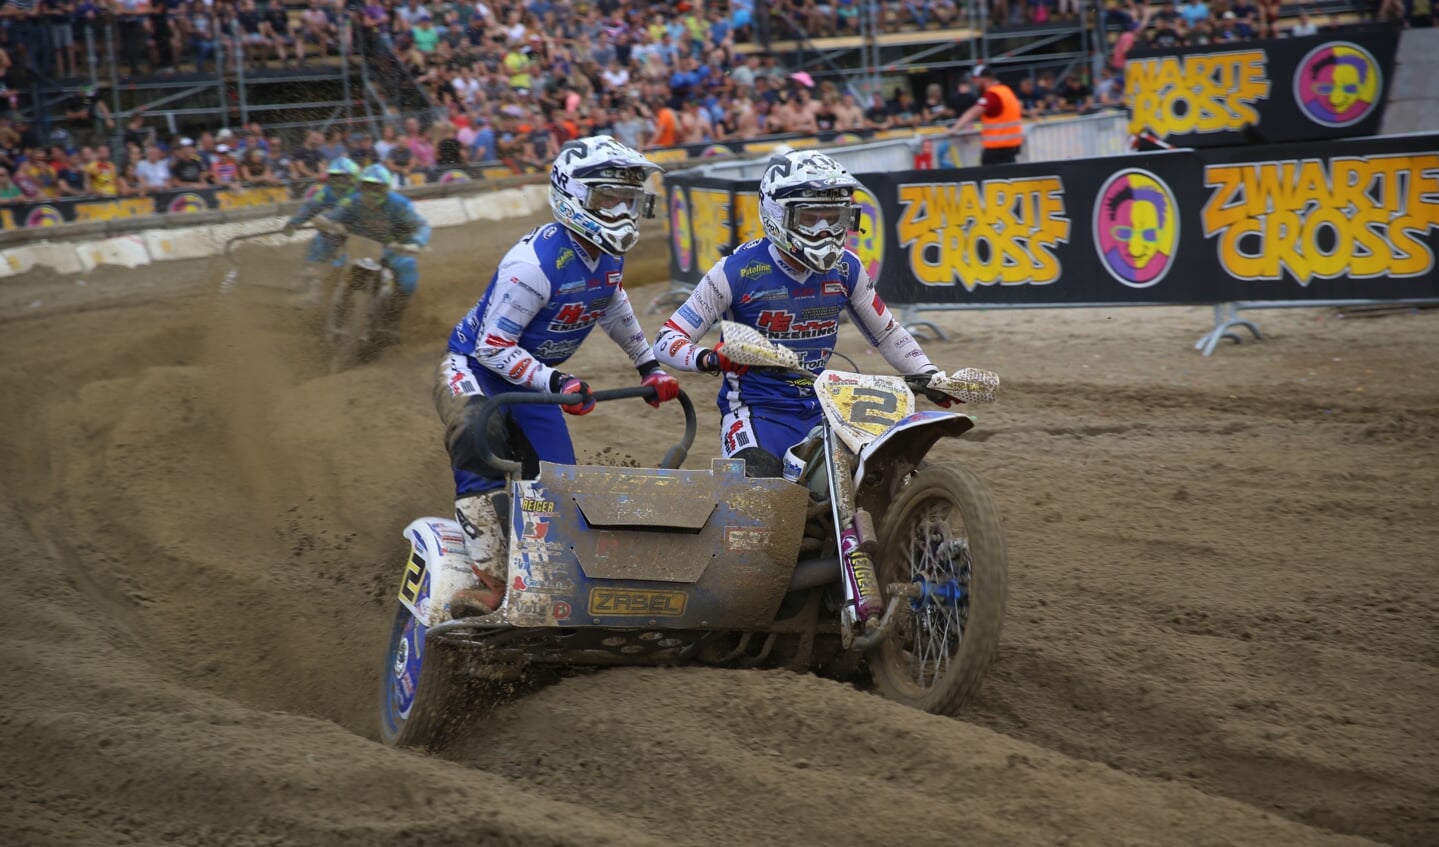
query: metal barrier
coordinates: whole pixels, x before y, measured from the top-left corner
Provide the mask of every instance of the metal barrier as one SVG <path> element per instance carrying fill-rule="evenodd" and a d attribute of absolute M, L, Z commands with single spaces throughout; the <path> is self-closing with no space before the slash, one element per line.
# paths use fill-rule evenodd
<path fill-rule="evenodd" d="M 1027 162 L 1045 162 L 1121 155 L 1129 152 L 1128 114 L 1121 111 L 1109 111 L 1070 119 L 1036 123 L 1026 127 L 1024 148 L 1021 159 Z"/>
<path fill-rule="evenodd" d="M 1024 141 L 1019 161 L 1032 163 L 1103 157 L 1128 153 L 1129 136 L 1127 112 L 1107 111 L 1078 117 L 1030 122 L 1024 125 Z M 970 130 L 935 138 L 933 156 L 935 167 L 944 168 L 973 167 L 979 165 L 983 150 L 980 131 Z"/>

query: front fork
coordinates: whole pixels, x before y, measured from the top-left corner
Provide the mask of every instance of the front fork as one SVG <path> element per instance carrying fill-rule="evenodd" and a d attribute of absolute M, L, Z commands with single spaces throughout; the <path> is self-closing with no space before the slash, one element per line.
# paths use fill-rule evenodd
<path fill-rule="evenodd" d="M 885 609 L 873 557 L 878 545 L 872 520 L 868 513 L 856 507 L 853 484 L 855 457 L 827 427 L 824 440 L 825 464 L 829 486 L 832 514 L 839 551 L 846 600 L 841 611 L 842 639 L 847 647 L 854 638 L 872 634 L 878 628 Z"/>

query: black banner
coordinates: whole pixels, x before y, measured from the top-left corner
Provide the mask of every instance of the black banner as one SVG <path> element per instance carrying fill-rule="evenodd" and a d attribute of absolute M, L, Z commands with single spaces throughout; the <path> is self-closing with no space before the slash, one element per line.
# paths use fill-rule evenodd
<path fill-rule="evenodd" d="M 181 214 L 198 211 L 239 209 L 286 202 L 292 199 L 292 189 L 284 185 L 235 189 L 223 188 L 204 188 L 160 192 L 136 197 L 110 198 L 95 197 L 54 199 L 10 204 L 0 207 L 0 229 L 45 227 L 74 222 L 86 222 L 119 219 L 159 214 Z"/>
<path fill-rule="evenodd" d="M 319 189 L 319 183 L 293 182 L 282 185 L 239 187 L 209 187 L 160 192 L 133 197 L 104 198 L 100 197 L 60 198 L 36 200 L 0 205 L 0 229 L 55 226 L 66 223 L 118 219 L 160 214 L 181 214 L 200 211 L 237 209 L 281 203 L 308 197 Z M 439 166 L 411 171 L 401 187 L 476 181 L 514 176 L 512 171 L 495 161 L 454 166 Z"/>
<path fill-rule="evenodd" d="M 1375 23 L 1309 37 L 1251 41 L 1165 50 L 1134 50 L 1127 58 L 1125 73 L 1126 96 L 1131 108 L 1131 135 L 1151 134 L 1175 146 L 1199 147 L 1292 142 L 1377 134 L 1393 76 L 1399 28 Z"/>
<path fill-rule="evenodd" d="M 1344 143 L 1342 152 L 1325 143 L 1150 153 L 1090 160 L 969 169 L 859 175 L 867 190 L 859 194 L 861 229 L 849 242 L 891 303 L 972 305 L 1197 304 L 1260 300 L 1397 299 L 1439 296 L 1439 268 L 1434 257 L 1439 225 L 1439 135 L 1369 138 Z M 665 178 L 671 217 L 671 273 L 676 280 L 697 281 L 719 258 L 719 248 L 760 236 L 755 183 L 677 176 Z"/>

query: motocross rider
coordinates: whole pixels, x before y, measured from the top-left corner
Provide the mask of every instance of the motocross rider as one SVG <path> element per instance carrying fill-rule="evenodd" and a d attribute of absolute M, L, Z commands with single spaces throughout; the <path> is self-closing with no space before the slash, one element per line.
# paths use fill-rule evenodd
<path fill-rule="evenodd" d="M 338 224 L 337 234 L 322 233 L 317 236 L 311 250 L 313 261 L 328 262 L 335 260 L 348 234 L 352 232 L 385 245 L 381 260 L 394 274 L 397 290 L 387 303 L 384 330 L 393 332 L 417 288 L 419 275 L 416 256 L 430 239 L 431 228 L 409 199 L 391 190 L 392 173 L 382 165 L 373 164 L 360 171 L 357 189 L 339 201 L 333 209 L 324 216 L 331 228 Z"/>
<path fill-rule="evenodd" d="M 356 179 L 360 172 L 359 166 L 348 157 L 339 157 L 329 162 L 324 183 L 317 184 L 317 189 L 285 224 L 282 231 L 286 236 L 291 235 L 315 216 L 331 209 L 354 190 Z M 320 282 L 324 274 L 324 266 L 336 257 L 325 258 L 326 247 L 321 234 L 311 241 L 307 254 L 304 279 L 305 295 L 308 299 L 317 299 L 320 294 Z"/>
<path fill-rule="evenodd" d="M 660 167 L 610 136 L 600 135 L 565 143 L 551 168 L 550 205 L 557 222 L 545 224 L 527 234 L 506 253 L 483 296 L 455 327 L 436 375 L 435 395 L 456 480 L 456 515 L 465 532 L 467 552 L 484 587 L 461 590 L 451 601 L 452 615 L 483 614 L 498 608 L 506 588 L 506 537 L 493 495 L 501 492 L 505 480 L 463 469 L 481 440 L 497 455 L 521 461 L 527 477 L 537 473 L 539 461 L 574 464 L 574 450 L 561 412 L 580 416 L 594 409 L 589 387 L 580 377 L 560 370 L 597 323 L 631 358 L 645 385 L 657 389 L 653 407 L 678 396 L 679 383 L 659 367 L 621 284 L 625 255 L 638 241 L 638 218 L 653 216 L 654 195 L 645 190 L 645 179 Z M 570 406 L 518 405 L 493 416 L 487 432 L 476 432 L 470 424 L 486 396 L 518 390 L 580 394 L 584 399 Z"/>
<path fill-rule="evenodd" d="M 653 350 L 661 363 L 674 368 L 723 376 L 718 395 L 723 456 L 745 460 L 747 476 L 760 477 L 782 476 L 782 456 L 820 422 L 821 410 L 811 380 L 755 371 L 734 365 L 725 355 L 723 338 L 712 350 L 696 344 L 717 320 L 726 319 L 760 330 L 766 337 L 798 353 L 805 369 L 816 375 L 824 369 L 836 342 L 839 313 L 846 308 L 863 334 L 894 368 L 904 374 L 940 373 L 910 334 L 887 309 L 862 261 L 845 246 L 848 233 L 858 227 L 858 209 L 852 198 L 858 182 L 832 158 L 815 151 L 794 151 L 772 158 L 760 182 L 760 217 L 765 237 L 741 245 L 714 265 L 658 334 Z M 931 399 L 946 407 L 952 402 L 944 394 L 928 393 Z"/>

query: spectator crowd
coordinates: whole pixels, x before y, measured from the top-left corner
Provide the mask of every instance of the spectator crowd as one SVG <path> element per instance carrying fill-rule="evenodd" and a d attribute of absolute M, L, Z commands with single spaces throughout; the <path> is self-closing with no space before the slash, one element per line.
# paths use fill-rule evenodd
<path fill-rule="evenodd" d="M 864 8 L 858 0 L 771 0 L 765 22 L 756 21 L 753 0 L 694 4 L 645 0 L 359 0 L 312 0 L 299 12 L 274 0 L 12 0 L 0 7 L 0 22 L 8 47 L 53 61 L 56 75 L 75 72 L 86 29 L 105 19 L 118 26 L 118 60 L 133 73 L 172 71 L 183 61 L 203 72 L 219 53 L 254 64 L 297 64 L 360 48 L 424 90 L 433 108 L 385 123 L 379 135 L 330 128 L 283 138 L 253 123 L 240 128 L 162 137 L 142 108 L 117 123 L 94 88 L 83 90 L 65 104 L 65 124 L 42 139 L 33 128 L 10 118 L 0 123 L 0 202 L 88 195 L 116 197 L 207 186 L 264 186 L 320 179 L 330 161 L 344 154 L 361 165 L 382 162 L 405 184 L 417 170 L 499 162 L 518 172 L 545 168 L 564 141 L 605 132 L 638 149 L 743 141 L 767 135 L 912 128 L 949 122 L 975 102 L 976 94 L 965 79 L 951 92 L 930 84 L 919 99 L 903 84 L 862 103 L 848 89 L 787 70 L 774 55 L 747 48 L 761 22 L 775 39 L 794 29 L 815 36 L 854 32 Z M 1002 74 L 1014 88 L 1027 118 L 1123 107 L 1123 58 L 1133 47 L 1220 43 L 1279 34 L 1278 0 L 1182 0 L 1156 5 L 1107 0 L 1100 19 L 1115 37 L 1108 62 L 1096 61 L 1097 80 L 1081 70 L 1057 81 L 1049 71 Z M 883 29 L 954 26 L 961 8 L 949 0 L 891 0 L 877 5 Z M 1080 14 L 1075 0 L 989 0 L 980 10 L 994 23 L 1038 22 Z M 1288 32 L 1302 35 L 1316 26 L 1305 12 Z M 0 84 L 9 84 L 10 56 L 0 49 Z"/>

